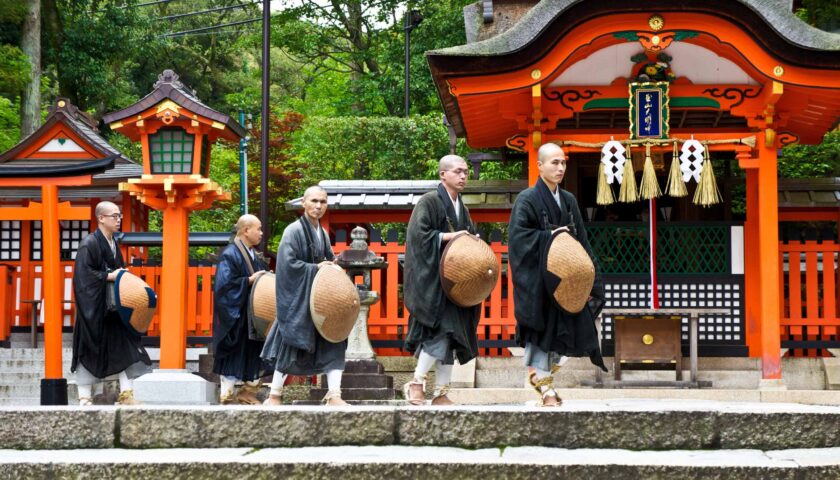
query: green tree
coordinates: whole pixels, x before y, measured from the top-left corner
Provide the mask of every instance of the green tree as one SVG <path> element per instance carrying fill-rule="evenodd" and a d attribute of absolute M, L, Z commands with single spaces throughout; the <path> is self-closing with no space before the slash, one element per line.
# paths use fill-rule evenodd
<path fill-rule="evenodd" d="M 835 130 L 826 134 L 822 142 L 816 145 L 791 145 L 784 147 L 778 161 L 778 173 L 780 177 L 792 178 L 840 176 L 840 130 Z"/>

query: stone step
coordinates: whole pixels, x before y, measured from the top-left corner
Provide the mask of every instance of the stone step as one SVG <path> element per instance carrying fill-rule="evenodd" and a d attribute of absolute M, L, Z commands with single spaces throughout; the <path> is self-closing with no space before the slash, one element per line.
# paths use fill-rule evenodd
<path fill-rule="evenodd" d="M 341 384 L 342 389 L 363 388 L 381 388 L 394 389 L 394 384 L 393 377 L 382 374 L 358 374 L 345 372 L 342 376 Z M 319 381 L 319 385 L 327 385 L 326 375 L 321 375 Z"/>
<path fill-rule="evenodd" d="M 26 383 L 24 384 L 0 385 L 0 398 L 10 398 L 40 396 L 40 379 L 38 382 Z"/>
<path fill-rule="evenodd" d="M 40 395 L 33 397 L 22 397 L 4 398 L 0 398 L 0 406 L 35 406 L 40 405 Z"/>
<path fill-rule="evenodd" d="M 731 389 L 625 388 L 620 389 L 598 388 L 559 388 L 555 389 L 564 401 L 617 401 L 623 399 L 651 399 L 656 402 L 666 400 L 682 400 L 728 402 L 787 403 L 793 403 L 815 405 L 840 406 L 840 392 L 824 390 L 755 390 Z M 455 402 L 462 405 L 522 405 L 528 403 L 534 403 L 538 397 L 532 388 L 486 388 L 464 389 L 453 388 L 448 395 Z"/>
<path fill-rule="evenodd" d="M 342 385 L 341 393 L 342 399 L 347 400 L 392 400 L 396 398 L 396 391 L 392 388 L 346 388 Z M 312 388 L 310 391 L 310 399 L 318 401 L 322 400 L 325 396 L 328 390 L 325 388 Z"/>
<path fill-rule="evenodd" d="M 344 374 L 384 374 L 385 370 L 382 364 L 374 360 L 348 360 L 345 364 Z"/>
<path fill-rule="evenodd" d="M 30 358 L 43 360 L 45 357 L 44 348 L 16 348 L 0 348 L 0 360 L 9 358 L 18 359 L 28 359 Z M 62 348 L 62 356 L 69 358 L 72 356 L 72 348 Z"/>
<path fill-rule="evenodd" d="M 4 427 L 0 430 L 0 449 L 16 449 L 155 448 L 278 448 L 337 445 L 365 445 L 440 446 L 473 449 L 498 447 L 611 448 L 638 450 L 706 450 L 823 448 L 840 447 L 840 407 L 765 403 L 643 399 L 566 400 L 561 408 L 522 406 L 393 407 L 363 406 L 340 407 L 301 406 L 111 407 L 1 407 L 0 412 Z"/>
<path fill-rule="evenodd" d="M 536 447 L 512 447 L 469 449 L 428 446 L 411 447 L 397 446 L 322 446 L 324 447 L 251 449 L 247 447 L 216 449 L 166 449 L 132 450 L 128 449 L 31 451 L 0 450 L 0 478 L 199 478 L 211 480 L 232 478 L 375 479 L 453 478 L 470 479 L 504 478 L 529 480 L 536 478 L 609 478 L 613 480 L 648 478 L 724 478 L 728 479 L 837 478 L 840 474 L 840 448 L 765 451 L 756 449 L 712 451 L 637 451 L 613 449 L 571 449 Z"/>
<path fill-rule="evenodd" d="M 43 378 L 43 374 L 39 372 L 11 372 L 4 369 L 0 365 L 0 385 L 13 385 L 25 383 L 33 383 L 40 382 L 40 379 Z"/>

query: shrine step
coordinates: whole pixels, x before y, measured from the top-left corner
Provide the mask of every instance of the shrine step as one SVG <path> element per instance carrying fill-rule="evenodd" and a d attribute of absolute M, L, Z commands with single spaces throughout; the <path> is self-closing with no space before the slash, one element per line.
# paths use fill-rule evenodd
<path fill-rule="evenodd" d="M 840 478 L 840 448 L 765 451 L 759 450 L 686 451 L 637 451 L 610 449 L 575 450 L 537 447 L 503 447 L 472 450 L 442 447 L 363 446 L 355 447 L 336 447 L 282 448 L 256 449 L 249 448 L 193 449 L 33 451 L 0 450 L 0 478 L 185 478 L 220 479 L 237 478 L 388 479 L 443 478 L 474 479 L 501 478 L 530 480 L 536 478 L 568 479 L 607 478 L 614 480 L 650 478 L 802 479 Z"/>
<path fill-rule="evenodd" d="M 342 382 L 341 397 L 345 400 L 392 400 L 396 398 L 396 391 L 392 388 L 345 388 Z M 326 388 L 312 388 L 310 391 L 310 400 L 321 401 L 328 391 Z"/>
<path fill-rule="evenodd" d="M 331 446 L 398 445 L 406 447 L 435 446 L 474 449 L 504 447 L 543 447 L 577 449 L 679 450 L 730 450 L 745 449 L 774 450 L 804 448 L 840 448 L 840 407 L 767 403 L 664 400 L 648 399 L 566 400 L 560 409 L 525 406 L 472 406 L 438 407 L 357 406 L 343 407 L 301 406 L 111 407 L 1 407 L 0 449 L 35 450 L 117 448 L 290 448 Z"/>
<path fill-rule="evenodd" d="M 342 376 L 341 385 L 342 389 L 365 388 L 372 388 L 377 389 L 381 388 L 394 389 L 393 377 L 379 374 L 349 374 L 345 372 Z M 327 386 L 326 375 L 320 375 L 319 385 Z"/>

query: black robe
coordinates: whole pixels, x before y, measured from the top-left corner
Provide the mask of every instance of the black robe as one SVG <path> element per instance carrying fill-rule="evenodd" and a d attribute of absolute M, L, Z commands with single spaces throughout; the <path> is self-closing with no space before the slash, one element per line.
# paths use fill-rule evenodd
<path fill-rule="evenodd" d="M 295 375 L 313 375 L 336 369 L 343 370 L 347 340 L 337 343 L 329 342 L 318 333 L 312 320 L 309 307 L 311 290 L 318 269 L 317 264 L 325 260 L 335 259 L 328 237 L 322 232 L 319 245 L 314 229 L 304 216 L 297 221 L 292 223 L 285 229 L 278 249 L 276 275 L 277 318 L 268 333 L 262 353 L 262 358 L 280 372 Z"/>
<path fill-rule="evenodd" d="M 443 363 L 452 364 L 451 350 L 455 350 L 459 363 L 465 364 L 478 355 L 476 330 L 478 325 L 480 305 L 467 308 L 459 307 L 447 298 L 441 285 L 439 272 L 441 255 L 445 246 L 440 240 L 439 234 L 464 230 L 475 233 L 475 227 L 459 193 L 460 219 L 456 217 L 453 204 L 444 187 L 441 183 L 435 191 L 424 194 L 414 208 L 407 228 L 404 279 L 404 291 L 405 305 L 409 312 L 409 329 L 405 344 L 406 349 L 413 353 L 422 347 L 422 343 L 448 338 L 450 349 Z"/>
<path fill-rule="evenodd" d="M 76 310 L 76 316 L 73 334 L 73 351 L 71 371 L 75 372 L 80 363 L 95 377 L 102 378 L 124 371 L 130 366 L 140 361 L 147 365 L 152 364 L 138 337 L 125 326 L 117 312 L 108 312 L 106 304 L 106 284 L 109 271 L 123 268 L 124 264 L 118 244 L 115 257 L 107 240 L 98 228 L 82 240 L 77 251 L 73 275 L 73 286 Z"/>
<path fill-rule="evenodd" d="M 562 209 L 557 204 L 551 192 L 542 180 L 538 179 L 536 185 L 521 192 L 515 201 L 509 226 L 509 259 L 514 288 L 515 314 L 517 325 L 516 337 L 518 344 L 532 343 L 544 351 L 572 357 L 589 357 L 592 363 L 606 371 L 600 351 L 599 341 L 594 321 L 603 307 L 605 295 L 598 262 L 590 246 L 576 199 L 571 193 L 560 188 Z M 548 246 L 552 230 L 562 226 L 573 226 L 576 237 L 592 259 L 596 269 L 596 280 L 591 293 L 592 298 L 580 313 L 572 314 L 562 311 L 544 286 L 542 273 L 541 260 Z"/>
<path fill-rule="evenodd" d="M 248 330 L 248 305 L 251 289 L 248 281 L 250 274 L 244 257 L 235 244 L 230 244 L 223 251 L 217 266 L 214 289 L 214 308 L 213 331 L 214 361 L 213 372 L 221 375 L 230 376 L 246 381 L 255 380 L 261 376 L 263 363 L 260 357 L 264 342 L 249 339 Z M 255 272 L 267 269 L 257 257 L 250 261 Z"/>

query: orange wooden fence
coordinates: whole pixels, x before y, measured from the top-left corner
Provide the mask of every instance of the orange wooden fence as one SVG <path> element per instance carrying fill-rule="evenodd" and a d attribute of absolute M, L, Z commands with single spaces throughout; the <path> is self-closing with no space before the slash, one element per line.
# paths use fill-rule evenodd
<path fill-rule="evenodd" d="M 782 340 L 806 341 L 827 340 L 837 340 L 840 319 L 838 315 L 839 296 L 837 263 L 840 252 L 840 244 L 832 242 L 803 241 L 805 242 L 780 243 L 780 263 L 781 270 L 780 280 L 782 293 L 781 317 L 780 321 Z M 807 352 L 810 356 L 825 355 L 824 351 L 815 349 Z"/>
<path fill-rule="evenodd" d="M 840 333 L 840 298 L 839 277 L 840 243 L 807 241 L 780 244 L 781 292 L 781 333 L 783 341 L 837 340 Z M 381 301 L 371 307 L 369 322 L 369 335 L 373 341 L 383 341 L 386 346 L 376 349 L 380 355 L 407 355 L 399 346 L 407 333 L 408 313 L 403 305 L 401 259 L 406 248 L 396 242 L 372 242 L 370 249 L 387 260 L 389 268 L 372 272 L 372 289 L 380 293 Z M 29 327 L 32 305 L 21 300 L 41 298 L 41 262 L 28 262 L 24 265 L 0 265 L 0 341 L 6 340 L 12 327 Z M 508 274 L 507 246 L 494 241 L 491 246 L 499 261 L 502 273 L 496 287 L 482 307 L 478 338 L 485 343 L 480 354 L 494 356 L 509 355 L 507 349 L 491 344 L 494 340 L 510 341 L 515 335 L 511 278 Z M 212 315 L 213 307 L 212 280 L 215 273 L 215 266 L 193 266 L 188 269 L 189 292 L 193 292 L 186 300 L 187 334 L 191 336 L 208 336 L 212 334 Z M 62 262 L 66 303 L 61 304 L 64 326 L 71 326 L 74 318 L 74 305 L 72 297 L 72 262 Z M 143 278 L 160 294 L 160 266 L 129 267 L 132 272 Z M 148 335 L 159 336 L 159 319 L 156 315 Z M 339 243 L 333 248 L 337 254 L 349 247 L 348 243 Z M 824 354 L 814 350 L 810 354 Z"/>

